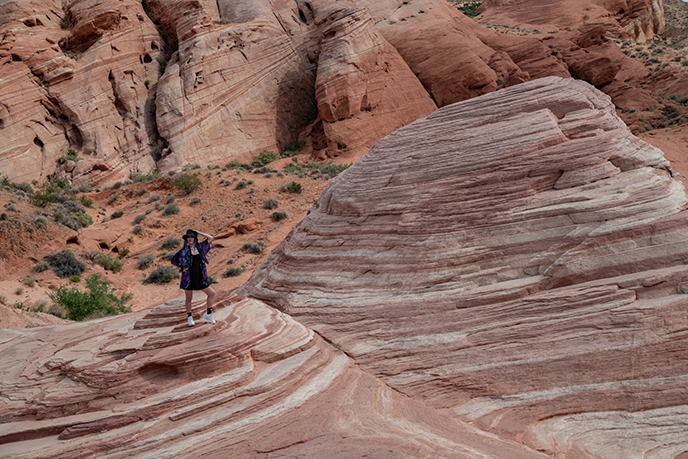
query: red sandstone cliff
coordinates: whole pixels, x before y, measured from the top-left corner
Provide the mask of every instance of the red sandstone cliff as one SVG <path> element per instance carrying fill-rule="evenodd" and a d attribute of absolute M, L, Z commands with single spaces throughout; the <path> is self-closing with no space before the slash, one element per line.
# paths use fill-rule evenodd
<path fill-rule="evenodd" d="M 55 171 L 79 182 L 113 182 L 134 171 L 179 169 L 184 163 L 214 164 L 249 158 L 264 149 L 277 151 L 300 138 L 315 156 L 351 160 L 360 156 L 380 138 L 442 106 L 546 75 L 574 76 L 626 95 L 634 85 L 623 71 L 635 62 L 606 42 L 604 29 L 629 35 L 629 24 L 640 21 L 639 40 L 661 29 L 661 3 L 635 2 L 625 10 L 617 5 L 592 8 L 593 21 L 577 15 L 566 22 L 569 32 L 549 36 L 507 37 L 472 21 L 441 0 L 332 1 L 224 2 L 155 0 L 143 3 L 76 0 L 69 2 L 14 0 L 0 6 L 0 153 L 0 169 L 15 182 L 42 180 Z M 505 17 L 521 10 L 518 3 L 487 4 L 483 16 Z M 81 157 L 75 168 L 59 169 L 55 160 L 72 147 Z M 561 23 L 557 16 L 544 20 Z"/>

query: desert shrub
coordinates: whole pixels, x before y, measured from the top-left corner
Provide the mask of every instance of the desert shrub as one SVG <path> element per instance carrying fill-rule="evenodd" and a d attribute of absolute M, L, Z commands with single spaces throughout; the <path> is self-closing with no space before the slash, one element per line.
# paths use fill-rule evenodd
<path fill-rule="evenodd" d="M 179 247 L 181 244 L 181 240 L 174 237 L 169 237 L 169 238 L 165 240 L 162 244 L 162 249 L 170 250 Z"/>
<path fill-rule="evenodd" d="M 36 280 L 35 279 L 30 277 L 27 277 L 22 280 L 23 284 L 29 287 L 34 287 L 36 282 Z"/>
<path fill-rule="evenodd" d="M 76 162 L 79 160 L 76 151 L 72 149 L 69 149 L 67 153 L 64 155 L 58 158 L 57 161 L 59 164 L 63 164 L 70 160 Z"/>
<path fill-rule="evenodd" d="M 156 170 L 154 170 L 146 174 L 143 174 L 131 172 L 130 171 L 129 178 L 133 183 L 142 183 L 151 181 L 160 178 L 161 174 Z"/>
<path fill-rule="evenodd" d="M 67 316 L 68 312 L 65 307 L 59 304 L 53 303 L 47 311 L 47 313 L 63 319 Z"/>
<path fill-rule="evenodd" d="M 201 167 L 199 164 L 195 163 L 190 163 L 183 166 L 182 171 L 193 170 L 200 169 Z"/>
<path fill-rule="evenodd" d="M 277 200 L 271 198 L 271 199 L 266 200 L 263 205 L 264 209 L 272 210 L 273 209 L 277 208 L 279 205 L 278 201 L 275 201 Z"/>
<path fill-rule="evenodd" d="M 196 175 L 188 174 L 182 174 L 174 179 L 174 184 L 178 189 L 186 194 L 190 194 L 201 186 L 202 184 L 201 180 Z"/>
<path fill-rule="evenodd" d="M 291 174 L 297 173 L 305 173 L 306 169 L 303 167 L 297 164 L 291 163 L 289 163 L 284 166 L 284 171 Z"/>
<path fill-rule="evenodd" d="M 168 194 L 167 199 L 166 197 L 165 203 L 168 204 L 172 203 L 176 201 L 176 197 L 173 195 L 172 194 Z"/>
<path fill-rule="evenodd" d="M 124 213 L 120 210 L 121 211 L 117 211 L 111 214 L 110 217 L 112 219 L 114 219 L 122 217 Z"/>
<path fill-rule="evenodd" d="M 34 269 L 37 273 L 43 272 L 50 268 L 50 265 L 45 261 L 39 261 L 35 264 Z"/>
<path fill-rule="evenodd" d="M 125 257 L 130 253 L 130 249 L 127 247 L 123 247 L 119 254 L 120 258 Z"/>
<path fill-rule="evenodd" d="M 261 242 L 257 242 L 259 243 L 245 243 L 242 248 L 243 251 L 248 252 L 255 254 L 259 254 L 262 253 L 264 244 Z"/>
<path fill-rule="evenodd" d="M 244 163 L 239 162 L 235 160 L 233 160 L 228 163 L 225 166 L 226 169 L 235 169 L 240 168 L 248 170 L 254 169 L 253 168 L 250 164 Z"/>
<path fill-rule="evenodd" d="M 138 224 L 134 226 L 132 232 L 134 233 L 132 234 L 138 235 L 144 232 L 144 227 L 141 225 Z"/>
<path fill-rule="evenodd" d="M 190 204 L 191 205 L 199 204 L 201 202 L 201 198 L 197 196 L 195 196 L 191 199 Z"/>
<path fill-rule="evenodd" d="M 288 218 L 289 217 L 287 212 L 285 211 L 277 211 L 279 212 L 274 212 L 271 217 L 273 221 L 280 221 Z"/>
<path fill-rule="evenodd" d="M 116 202 L 120 195 L 117 193 L 113 193 L 108 200 L 108 204 L 111 205 L 115 202 Z"/>
<path fill-rule="evenodd" d="M 273 151 L 264 150 L 257 155 L 253 160 L 251 164 L 254 168 L 264 166 L 269 163 L 276 160 L 277 156 Z"/>
<path fill-rule="evenodd" d="M 82 292 L 77 286 L 69 288 L 65 285 L 60 286 L 57 290 L 49 293 L 49 296 L 54 303 L 63 307 L 67 310 L 66 317 L 71 320 L 82 321 L 94 316 L 111 315 L 132 311 L 124 304 L 131 299 L 132 295 L 124 293 L 119 297 L 115 294 L 115 290 L 110 288 L 110 282 L 105 279 L 101 279 L 98 274 L 94 274 L 86 279 L 86 283 L 87 291 Z"/>
<path fill-rule="evenodd" d="M 144 279 L 143 283 L 153 283 L 157 284 L 162 283 L 168 283 L 174 279 L 178 278 L 180 275 L 178 269 L 170 266 L 158 266 Z"/>
<path fill-rule="evenodd" d="M 237 183 L 235 187 L 236 190 L 240 190 L 244 188 L 248 185 L 248 181 L 247 181 L 243 179 L 238 182 Z"/>
<path fill-rule="evenodd" d="M 62 278 L 67 278 L 73 275 L 81 275 L 85 269 L 85 265 L 81 261 L 77 260 L 73 253 L 67 249 L 51 255 L 45 258 L 47 262 L 58 276 Z"/>
<path fill-rule="evenodd" d="M 162 216 L 167 216 L 172 215 L 179 214 L 180 210 L 180 208 L 175 204 L 171 203 L 166 206 L 162 214 Z"/>
<path fill-rule="evenodd" d="M 137 215 L 134 219 L 134 223 L 137 224 L 141 223 L 146 217 L 146 215 L 140 214 L 141 215 Z"/>
<path fill-rule="evenodd" d="M 81 281 L 81 277 L 77 275 L 72 275 L 74 276 L 70 276 L 69 280 L 74 283 L 79 283 Z"/>
<path fill-rule="evenodd" d="M 157 62 L 158 60 L 160 74 L 164 74 L 165 71 L 168 63 L 167 59 L 165 59 L 165 57 L 161 55 L 160 55 L 156 57 Z"/>
<path fill-rule="evenodd" d="M 7 297 L 4 295 L 0 295 L 0 304 L 7 305 Z"/>
<path fill-rule="evenodd" d="M 296 155 L 299 151 L 301 151 L 305 143 L 305 142 L 301 141 L 297 141 L 297 142 L 286 144 L 284 145 L 284 149 L 283 156 L 287 156 L 288 157 Z"/>
<path fill-rule="evenodd" d="M 76 218 L 81 227 L 87 227 L 93 223 L 92 217 L 85 213 L 81 213 L 76 215 Z"/>
<path fill-rule="evenodd" d="M 225 278 L 238 276 L 243 273 L 246 269 L 244 265 L 239 266 L 241 267 L 230 267 L 225 270 L 223 274 L 224 279 Z"/>
<path fill-rule="evenodd" d="M 121 271 L 123 266 L 123 262 L 119 258 L 108 255 L 101 254 L 98 263 L 106 269 L 115 273 Z"/>
<path fill-rule="evenodd" d="M 157 194 L 155 194 L 149 198 L 148 203 L 152 203 L 160 200 L 161 198 L 161 196 Z"/>
<path fill-rule="evenodd" d="M 137 261 L 137 265 L 138 269 L 143 270 L 147 269 L 152 263 L 155 259 L 155 255 L 151 254 L 147 254 L 139 257 Z"/>
<path fill-rule="evenodd" d="M 91 199 L 85 196 L 81 196 L 79 199 L 81 203 L 83 206 L 91 208 L 93 205 L 94 201 Z"/>
<path fill-rule="evenodd" d="M 293 193 L 297 193 L 297 194 L 302 192 L 302 188 L 301 184 L 293 181 L 288 184 L 286 184 L 281 187 L 281 191 L 286 192 Z"/>
<path fill-rule="evenodd" d="M 4 207 L 9 211 L 15 212 L 19 212 L 15 205 L 11 203 L 6 203 Z"/>
<path fill-rule="evenodd" d="M 20 288 L 17 288 L 15 292 L 17 296 L 18 295 L 22 295 L 24 293 L 24 289 L 22 287 L 18 287 Z"/>
<path fill-rule="evenodd" d="M 210 276 L 209 275 L 208 280 L 210 284 L 215 284 L 219 282 L 219 281 L 216 276 Z"/>

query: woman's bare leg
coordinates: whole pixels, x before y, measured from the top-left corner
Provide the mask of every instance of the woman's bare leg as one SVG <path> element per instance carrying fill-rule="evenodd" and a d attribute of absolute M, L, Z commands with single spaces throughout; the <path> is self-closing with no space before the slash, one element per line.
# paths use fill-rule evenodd
<path fill-rule="evenodd" d="M 192 306 L 193 291 L 187 290 L 185 290 L 185 306 L 187 314 L 192 312 Z"/>
<path fill-rule="evenodd" d="M 214 302 L 214 299 L 216 295 L 216 293 L 210 286 L 202 290 L 207 296 L 207 302 L 206 306 L 208 310 L 209 309 L 212 310 Z"/>

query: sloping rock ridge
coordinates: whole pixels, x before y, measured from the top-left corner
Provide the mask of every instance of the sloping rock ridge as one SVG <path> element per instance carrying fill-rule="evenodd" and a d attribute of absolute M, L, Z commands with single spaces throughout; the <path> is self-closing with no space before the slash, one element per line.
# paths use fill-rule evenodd
<path fill-rule="evenodd" d="M 674 458 L 688 455 L 687 333 L 688 275 L 688 221 L 686 179 L 670 168 L 661 151 L 633 136 L 616 114 L 610 98 L 583 81 L 550 76 L 445 107 L 387 136 L 328 187 L 294 231 L 278 246 L 238 292 L 270 303 L 341 347 L 362 368 L 400 392 L 499 436 L 559 458 Z"/>
<path fill-rule="evenodd" d="M 215 308 L 216 324 L 200 323 L 205 304 L 198 296 L 193 303 L 194 315 L 200 322 L 193 328 L 186 326 L 183 297 L 172 300 L 151 310 L 72 325 L 2 332 L 0 340 L 3 363 L 0 369 L 0 457 L 25 458 L 179 458 L 374 457 L 385 458 L 414 457 L 473 458 L 478 457 L 543 458 L 548 457 L 510 441 L 499 439 L 403 395 L 357 368 L 351 359 L 287 315 L 254 300 L 221 291 Z"/>
<path fill-rule="evenodd" d="M 634 79 L 616 73 L 633 62 L 616 47 L 576 41 L 585 30 L 555 36 L 531 37 L 504 36 L 469 19 L 442 0 L 253 1 L 127 0 L 122 2 L 75 0 L 64 4 L 51 0 L 11 0 L 0 6 L 0 171 L 16 182 L 43 181 L 55 173 L 78 182 L 111 183 L 138 172 L 179 170 L 184 164 L 224 164 L 233 159 L 246 160 L 263 150 L 283 151 L 285 146 L 300 140 L 316 159 L 356 160 L 382 137 L 442 106 L 543 76 L 575 76 L 602 87 L 617 78 L 616 92 L 627 93 Z M 595 7 L 595 14 L 606 13 L 600 27 L 616 30 L 625 16 L 619 9 Z M 80 160 L 61 167 L 55 162 L 71 148 L 78 153 Z M 646 14 L 662 3 L 634 2 L 633 14 Z M 604 31 L 595 34 L 604 41 Z"/>

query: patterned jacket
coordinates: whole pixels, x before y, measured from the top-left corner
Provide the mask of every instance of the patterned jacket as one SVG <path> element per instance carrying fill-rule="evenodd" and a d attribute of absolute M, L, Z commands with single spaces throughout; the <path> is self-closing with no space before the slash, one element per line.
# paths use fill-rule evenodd
<path fill-rule="evenodd" d="M 175 254 L 171 260 L 172 264 L 180 268 L 181 276 L 180 287 L 183 289 L 188 288 L 190 284 L 190 269 L 192 258 L 190 249 L 185 239 L 184 243 L 184 247 Z M 209 283 L 206 266 L 208 262 L 206 255 L 212 247 L 211 243 L 206 240 L 205 241 L 195 244 L 201 255 L 202 262 L 201 263 L 203 285 L 207 286 L 210 285 Z"/>

